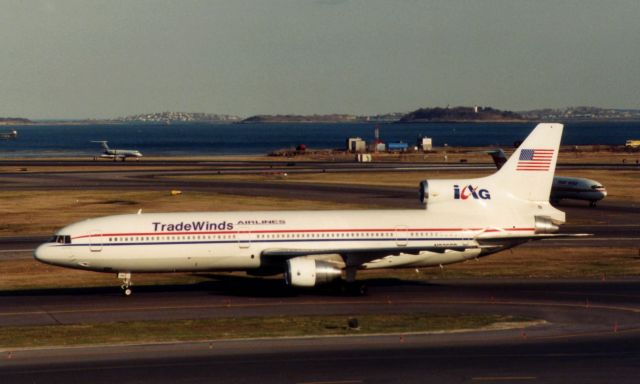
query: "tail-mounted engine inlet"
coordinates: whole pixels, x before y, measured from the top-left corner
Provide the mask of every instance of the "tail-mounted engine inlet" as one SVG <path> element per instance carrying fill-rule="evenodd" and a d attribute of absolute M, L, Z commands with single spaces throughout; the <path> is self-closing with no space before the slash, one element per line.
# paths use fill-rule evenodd
<path fill-rule="evenodd" d="M 429 184 L 427 180 L 425 180 L 420 182 L 419 189 L 419 196 L 421 203 L 425 205 L 426 208 L 428 202 L 429 196 Z"/>

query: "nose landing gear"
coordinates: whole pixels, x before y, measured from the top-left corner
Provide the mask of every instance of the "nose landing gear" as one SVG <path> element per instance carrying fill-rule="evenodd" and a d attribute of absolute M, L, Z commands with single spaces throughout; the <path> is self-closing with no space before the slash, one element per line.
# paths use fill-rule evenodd
<path fill-rule="evenodd" d="M 130 296 L 132 293 L 132 289 L 130 288 L 132 284 L 131 279 L 131 273 L 124 273 L 120 272 L 122 273 L 118 273 L 118 279 L 122 280 L 122 286 L 121 284 L 122 294 L 125 296 Z"/>

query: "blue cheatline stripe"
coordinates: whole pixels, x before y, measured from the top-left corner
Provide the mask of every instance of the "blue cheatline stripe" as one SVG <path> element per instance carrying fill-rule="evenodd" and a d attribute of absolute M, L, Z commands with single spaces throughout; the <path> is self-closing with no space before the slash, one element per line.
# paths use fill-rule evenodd
<path fill-rule="evenodd" d="M 149 245 L 180 245 L 203 244 L 226 244 L 249 243 L 255 244 L 260 243 L 280 243 L 303 242 L 334 242 L 338 241 L 342 242 L 381 241 L 391 242 L 404 241 L 410 242 L 423 241 L 460 241 L 473 240 L 473 238 L 414 238 L 410 239 L 400 238 L 364 238 L 362 239 L 280 239 L 258 240 L 240 240 L 208 241 L 159 242 L 136 242 L 98 243 L 92 244 L 88 243 L 74 244 L 59 244 L 62 246 L 80 247 L 93 246 L 120 246 Z"/>

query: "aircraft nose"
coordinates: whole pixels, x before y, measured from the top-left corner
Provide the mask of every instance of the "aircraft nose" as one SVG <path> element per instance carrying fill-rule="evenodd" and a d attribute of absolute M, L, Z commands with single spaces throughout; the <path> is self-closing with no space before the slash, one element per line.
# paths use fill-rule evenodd
<path fill-rule="evenodd" d="M 37 247 L 34 252 L 34 258 L 39 261 L 44 263 L 56 265 L 66 265 L 69 261 L 69 256 L 67 250 L 55 244 L 50 244 L 46 243 Z"/>
<path fill-rule="evenodd" d="M 43 244 L 39 246 L 34 250 L 34 258 L 39 261 L 43 262 L 47 262 L 48 260 L 48 256 L 46 251 L 48 246 L 47 244 Z"/>

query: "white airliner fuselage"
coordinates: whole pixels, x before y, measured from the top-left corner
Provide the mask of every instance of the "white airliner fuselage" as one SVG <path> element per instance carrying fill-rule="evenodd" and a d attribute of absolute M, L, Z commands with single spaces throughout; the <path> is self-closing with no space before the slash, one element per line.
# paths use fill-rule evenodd
<path fill-rule="evenodd" d="M 481 252 L 476 237 L 490 238 L 494 234 L 519 237 L 536 234 L 534 219 L 506 221 L 498 227 L 479 216 L 469 217 L 468 224 L 461 227 L 460 217 L 430 221 L 425 210 L 409 210 L 245 212 L 178 213 L 118 215 L 88 220 L 65 227 L 57 236 L 70 236 L 70 242 L 47 246 L 46 258 L 42 249 L 36 253 L 38 258 L 61 266 L 98 271 L 158 272 L 250 269 L 264 267 L 262 258 L 271 254 L 285 259 L 290 256 L 345 254 L 357 258 L 356 264 L 365 268 L 434 266 L 456 262 L 478 256 Z M 416 253 L 383 260 L 385 256 L 401 251 L 411 252 L 415 249 Z M 429 248 L 444 250 L 430 253 Z M 361 255 L 363 249 L 370 251 Z"/>
<path fill-rule="evenodd" d="M 607 191 L 603 185 L 597 181 L 589 179 L 583 178 L 567 177 L 557 176 L 554 177 L 550 199 L 552 202 L 557 203 L 564 199 L 584 200 L 589 202 L 590 206 L 595 207 L 596 203 L 607 196 Z"/>
<path fill-rule="evenodd" d="M 258 275 L 285 273 L 287 282 L 293 286 L 310 287 L 345 277 L 347 281 L 353 281 L 356 270 L 382 268 L 426 267 L 454 263 L 494 253 L 532 239 L 550 237 L 565 220 L 564 213 L 551 206 L 548 201 L 562 129 L 560 124 L 540 124 L 521 146 L 523 151 L 534 150 L 544 154 L 543 166 L 531 167 L 528 163 L 513 157 L 495 174 L 484 178 L 461 180 L 427 180 L 421 183 L 421 194 L 425 209 L 403 210 L 211 212 L 162 213 L 119 215 L 86 220 L 60 229 L 51 241 L 40 246 L 35 252 L 36 259 L 49 264 L 94 271 L 119 273 L 126 294 L 130 294 L 130 279 L 133 272 L 222 271 L 242 270 Z"/>

